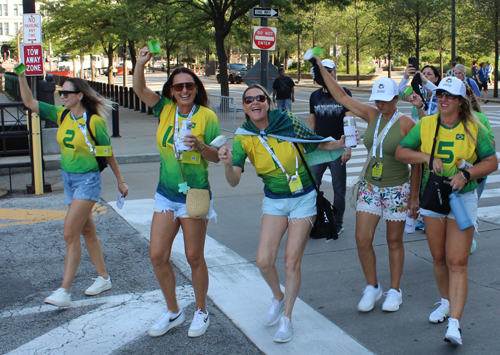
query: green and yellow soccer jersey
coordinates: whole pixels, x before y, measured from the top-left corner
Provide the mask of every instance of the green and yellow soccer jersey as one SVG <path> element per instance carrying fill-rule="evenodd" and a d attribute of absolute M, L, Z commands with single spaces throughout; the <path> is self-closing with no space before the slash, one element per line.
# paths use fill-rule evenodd
<path fill-rule="evenodd" d="M 84 116 L 73 119 L 71 113 L 67 114 L 61 125 L 61 121 L 62 115 L 65 109 L 64 107 L 51 105 L 43 102 L 39 102 L 39 111 L 41 116 L 54 122 L 59 125 L 57 136 L 57 140 L 61 149 L 61 167 L 67 172 L 76 173 L 99 172 L 99 166 L 95 158 L 85 140 L 85 138 L 79 127 L 78 123 L 87 130 L 86 124 Z M 96 140 L 95 142 L 87 132 L 88 140 L 94 145 L 110 145 L 110 140 L 105 121 L 99 116 L 95 114 L 90 118 L 90 128 Z"/>
<path fill-rule="evenodd" d="M 177 104 L 162 96 L 159 102 L 152 107 L 155 114 L 160 120 L 157 132 L 157 144 L 161 159 L 160 175 L 157 192 L 172 201 L 185 203 L 186 194 L 179 192 L 179 184 L 182 183 L 182 178 L 177 160 L 173 149 L 175 116 Z M 183 157 L 181 164 L 183 176 L 189 187 L 200 189 L 210 189 L 208 178 L 208 167 L 209 161 L 204 158 L 197 151 L 181 153 Z M 197 106 L 196 110 L 191 119 L 192 125 L 192 134 L 207 145 L 209 143 L 220 134 L 220 129 L 218 119 L 215 113 L 206 107 L 201 106 Z M 181 122 L 187 119 L 188 115 L 179 114 L 179 130 L 181 126 Z"/>
<path fill-rule="evenodd" d="M 264 191 L 266 196 L 270 198 L 283 198 L 300 196 L 300 194 L 292 195 L 286 176 L 259 139 L 258 136 L 244 135 L 236 135 L 233 146 L 233 165 L 244 168 L 245 160 L 247 156 L 256 170 L 257 175 L 262 178 L 264 185 Z M 287 141 L 280 140 L 269 136 L 267 143 L 290 176 L 295 174 L 297 156 L 299 167 L 299 175 L 304 189 L 304 193 L 311 191 L 314 187 L 300 156 L 293 146 Z M 303 153 L 303 148 L 302 143 L 298 145 Z"/>
<path fill-rule="evenodd" d="M 467 133 L 463 124 L 460 122 L 453 127 L 447 127 L 440 123 L 434 156 L 442 159 L 444 173 L 439 175 L 450 177 L 459 172 L 456 164 L 459 159 L 464 159 L 473 164 L 478 158 L 484 159 L 497 153 L 493 147 L 485 129 L 478 127 L 471 122 L 467 123 L 467 128 L 472 135 L 476 142 Z M 401 146 L 415 150 L 420 147 L 422 152 L 431 154 L 436 128 L 438 115 L 433 115 L 422 118 L 402 141 Z M 477 181 L 473 180 L 468 182 L 460 192 L 463 193 L 474 190 L 477 186 Z M 426 184 L 429 173 L 429 166 L 424 163 L 424 176 L 422 182 L 422 192 Z"/>

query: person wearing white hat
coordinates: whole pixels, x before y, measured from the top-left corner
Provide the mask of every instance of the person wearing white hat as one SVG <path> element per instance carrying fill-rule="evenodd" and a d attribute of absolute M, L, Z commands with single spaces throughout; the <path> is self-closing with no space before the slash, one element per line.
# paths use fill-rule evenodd
<path fill-rule="evenodd" d="M 309 102 L 310 106 L 310 113 L 308 125 L 311 129 L 319 135 L 325 137 L 332 137 L 337 140 L 344 134 L 343 127 L 343 121 L 345 116 L 354 116 L 349 110 L 335 100 L 326 88 L 322 87 L 311 94 Z M 327 168 L 330 170 L 334 197 L 333 204 L 336 210 L 334 217 L 338 235 L 344 230 L 343 225 L 343 218 L 346 202 L 346 176 L 347 178 L 346 163 L 351 159 L 351 148 L 346 148 L 346 151 L 336 160 L 311 166 L 311 169 L 320 187 L 323 175 Z M 336 67 L 334 61 L 330 59 L 325 59 L 321 62 L 332 78 L 336 78 Z M 350 96 L 352 96 L 350 91 L 344 87 L 345 92 Z"/>
<path fill-rule="evenodd" d="M 358 250 L 358 254 L 367 284 L 357 308 L 361 312 L 368 312 L 372 310 L 376 302 L 383 294 L 382 288 L 377 278 L 375 252 L 372 244 L 376 228 L 381 218 L 385 219 L 387 228 L 386 236 L 389 250 L 389 260 L 391 276 L 390 288 L 382 307 L 384 311 L 392 312 L 397 311 L 402 303 L 402 294 L 400 286 L 404 262 L 403 234 L 407 215 L 416 216 L 419 200 L 420 164 L 412 165 L 411 172 L 407 165 L 396 161 L 394 157 L 397 146 L 416 124 L 411 118 L 400 113 L 397 108 L 399 94 L 396 82 L 388 78 L 380 78 L 373 84 L 370 100 L 375 102 L 375 107 L 360 102 L 349 96 L 328 74 L 327 69 L 315 57 L 328 90 L 336 101 L 367 122 L 368 126 L 364 136 L 364 144 L 370 152 L 367 157 L 366 170 L 362 178 L 357 197 L 355 238 Z"/>
<path fill-rule="evenodd" d="M 477 179 L 485 176 L 498 169 L 498 161 L 495 150 L 484 127 L 472 111 L 470 103 L 466 98 L 466 86 L 459 78 L 451 77 L 442 80 L 435 92 L 438 99 L 439 114 L 423 117 L 401 143 L 396 152 L 396 159 L 407 164 L 424 164 L 423 187 L 423 195 L 422 199 L 426 198 L 426 187 L 431 171 L 441 176 L 447 177 L 453 190 L 457 190 L 471 221 L 476 222 L 477 214 Z M 449 317 L 448 328 L 443 340 L 456 344 L 462 344 L 460 324 L 468 292 L 468 272 L 467 267 L 475 228 L 460 230 L 453 212 L 446 214 L 436 211 L 432 204 L 426 209 L 420 207 L 420 215 L 424 217 L 427 239 L 433 260 L 435 277 L 441 297 L 438 308 L 429 315 L 430 323 L 440 323 Z M 480 162 L 469 168 L 458 169 L 461 160 L 474 164 L 479 157 Z"/>

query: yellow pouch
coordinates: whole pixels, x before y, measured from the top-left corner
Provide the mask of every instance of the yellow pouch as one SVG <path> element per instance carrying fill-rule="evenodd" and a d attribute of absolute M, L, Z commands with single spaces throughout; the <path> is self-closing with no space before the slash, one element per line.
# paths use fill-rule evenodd
<path fill-rule="evenodd" d="M 110 146 L 95 146 L 95 156 L 112 156 L 112 147 Z"/>
<path fill-rule="evenodd" d="M 303 192 L 303 188 L 300 177 L 297 172 L 297 174 L 293 175 L 288 178 L 288 182 L 290 190 L 292 194 L 296 194 L 302 192 Z"/>
<path fill-rule="evenodd" d="M 382 162 L 374 162 L 372 166 L 372 178 L 377 181 L 381 181 L 382 178 L 383 164 Z"/>
<path fill-rule="evenodd" d="M 201 162 L 201 156 L 199 153 L 195 152 L 183 152 L 181 155 L 182 159 L 181 161 L 182 163 L 191 164 L 200 164 Z"/>

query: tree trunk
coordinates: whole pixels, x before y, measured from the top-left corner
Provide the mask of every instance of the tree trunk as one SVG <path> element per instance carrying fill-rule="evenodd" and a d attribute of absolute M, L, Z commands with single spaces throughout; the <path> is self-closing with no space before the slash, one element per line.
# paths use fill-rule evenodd
<path fill-rule="evenodd" d="M 219 63 L 220 74 L 221 96 L 229 96 L 228 74 L 227 73 L 227 59 L 226 52 L 224 46 L 224 36 L 216 30 L 216 35 L 215 37 L 217 54 Z"/>
<path fill-rule="evenodd" d="M 285 73 L 288 69 L 288 50 L 285 51 L 285 56 L 283 66 L 284 70 L 285 68 Z"/>
<path fill-rule="evenodd" d="M 389 26 L 388 43 L 388 59 L 389 63 L 388 72 L 388 78 L 391 78 L 392 72 L 391 59 L 392 50 L 391 44 L 392 46 L 392 30 L 391 26 Z"/>
<path fill-rule="evenodd" d="M 90 55 L 91 71 L 91 81 L 95 81 L 95 63 L 94 63 L 92 51 L 90 51 Z"/>
<path fill-rule="evenodd" d="M 417 7 L 416 22 L 416 56 L 418 65 L 420 66 L 419 54 L 420 50 L 420 41 L 419 37 L 420 33 L 420 16 L 418 8 Z M 417 70 L 420 70 L 418 67 Z"/>
<path fill-rule="evenodd" d="M 82 79 L 84 79 L 84 62 L 85 58 L 84 57 L 84 53 L 80 52 L 80 73 L 79 77 Z"/>
<path fill-rule="evenodd" d="M 500 2 L 496 0 L 495 5 L 495 35 L 494 33 L 495 39 L 495 56 L 494 75 L 492 75 L 492 78 L 494 82 L 494 91 L 493 96 L 494 98 L 498 98 L 498 75 L 499 53 L 499 42 L 500 38 L 499 31 L 499 20 Z"/>
<path fill-rule="evenodd" d="M 360 86 L 359 73 L 359 33 L 358 18 L 355 19 L 356 35 L 356 86 L 358 87 Z"/>
<path fill-rule="evenodd" d="M 444 77 L 443 54 L 442 44 L 441 43 L 439 48 L 440 60 L 440 75 L 442 79 Z"/>
<path fill-rule="evenodd" d="M 346 73 L 349 74 L 350 74 L 350 46 L 348 43 L 346 46 Z"/>
<path fill-rule="evenodd" d="M 136 57 L 137 55 L 136 50 L 135 41 L 131 40 L 128 40 L 128 43 L 129 51 L 132 63 L 132 73 L 134 72 L 136 65 Z"/>
<path fill-rule="evenodd" d="M 299 83 L 301 79 L 301 36 L 299 33 L 298 38 L 298 72 L 297 79 Z"/>
<path fill-rule="evenodd" d="M 209 48 L 206 49 L 205 60 L 205 76 L 210 76 L 210 52 Z"/>
<path fill-rule="evenodd" d="M 108 57 L 108 83 L 110 84 L 114 84 L 113 69 L 113 59 L 114 52 L 113 45 L 112 43 L 108 43 L 108 49 L 107 53 Z"/>
<path fill-rule="evenodd" d="M 171 56 L 170 46 L 167 44 L 166 48 L 167 64 L 167 81 L 170 74 L 171 68 L 170 64 L 170 60 Z"/>

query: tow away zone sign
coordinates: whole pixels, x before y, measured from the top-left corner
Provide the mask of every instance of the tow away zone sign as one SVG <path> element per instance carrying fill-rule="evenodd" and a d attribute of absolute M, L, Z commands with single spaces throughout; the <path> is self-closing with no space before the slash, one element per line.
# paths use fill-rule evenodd
<path fill-rule="evenodd" d="M 22 44 L 22 56 L 21 61 L 27 68 L 26 73 L 25 71 L 26 76 L 39 76 L 44 74 L 43 61 L 43 52 L 42 45 L 32 45 Z"/>

